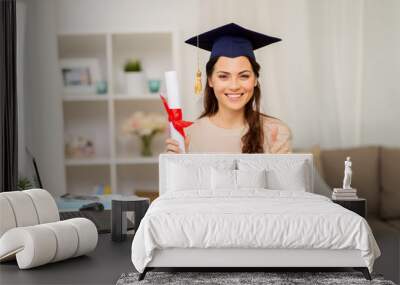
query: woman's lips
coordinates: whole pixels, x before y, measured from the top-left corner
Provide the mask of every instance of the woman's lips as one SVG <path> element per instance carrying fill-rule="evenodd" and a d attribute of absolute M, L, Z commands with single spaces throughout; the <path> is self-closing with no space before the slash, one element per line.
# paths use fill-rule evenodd
<path fill-rule="evenodd" d="M 234 101 L 239 101 L 242 95 L 244 95 L 244 93 L 225 93 L 225 97 L 226 95 L 229 99 L 231 101 L 236 102 Z"/>

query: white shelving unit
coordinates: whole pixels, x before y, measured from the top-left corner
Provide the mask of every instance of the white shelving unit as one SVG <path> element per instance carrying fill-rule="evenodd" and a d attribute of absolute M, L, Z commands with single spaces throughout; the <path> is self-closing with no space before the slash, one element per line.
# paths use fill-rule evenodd
<path fill-rule="evenodd" d="M 64 137 L 64 144 L 70 137 L 81 136 L 93 140 L 96 152 L 94 157 L 88 158 L 69 158 L 64 155 L 64 162 L 66 182 L 65 188 L 67 193 L 75 193 L 86 194 L 93 193 L 95 186 L 101 184 L 110 185 L 113 193 L 133 194 L 135 190 L 146 191 L 158 191 L 158 156 L 164 149 L 164 143 L 167 133 L 157 135 L 152 142 L 153 157 L 140 157 L 140 146 L 138 138 L 123 134 L 121 128 L 123 121 L 136 111 L 155 112 L 165 114 L 162 103 L 157 93 L 153 94 L 148 93 L 138 96 L 132 96 L 125 94 L 123 71 L 123 66 L 127 59 L 132 58 L 140 59 L 146 79 L 162 79 L 160 91 L 165 91 L 164 78 L 164 72 L 168 70 L 179 70 L 177 36 L 177 31 L 133 31 L 135 32 L 83 34 L 58 34 L 58 59 L 91 58 L 96 58 L 99 62 L 102 79 L 107 80 L 108 94 L 89 94 L 85 93 L 71 94 L 65 93 L 60 82 L 59 98 L 63 107 Z"/>

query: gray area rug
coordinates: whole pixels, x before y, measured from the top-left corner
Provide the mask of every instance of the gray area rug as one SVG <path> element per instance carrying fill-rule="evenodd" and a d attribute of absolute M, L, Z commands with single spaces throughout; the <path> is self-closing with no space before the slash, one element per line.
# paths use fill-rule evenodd
<path fill-rule="evenodd" d="M 116 284 L 118 285 L 149 284 L 155 284 L 159 285 L 168 284 L 176 285 L 191 284 L 221 284 L 225 285 L 238 284 L 281 284 L 285 285 L 298 284 L 326 284 L 330 285 L 361 284 L 375 284 L 396 285 L 391 281 L 384 280 L 382 276 L 372 274 L 373 281 L 366 280 L 361 272 L 155 272 L 149 271 L 144 280 L 138 281 L 139 273 L 130 273 L 122 274 Z"/>

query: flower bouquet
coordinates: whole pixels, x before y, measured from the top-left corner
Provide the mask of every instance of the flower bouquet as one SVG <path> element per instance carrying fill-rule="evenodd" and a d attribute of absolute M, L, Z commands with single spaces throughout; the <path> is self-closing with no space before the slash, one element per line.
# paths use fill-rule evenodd
<path fill-rule="evenodd" d="M 146 113 L 141 111 L 137 111 L 127 119 L 124 123 L 122 127 L 122 131 L 126 134 L 133 134 L 139 137 L 141 141 L 141 156 L 152 156 L 151 143 L 154 136 L 158 133 L 164 132 L 167 127 L 167 122 L 166 117 L 157 113 Z"/>

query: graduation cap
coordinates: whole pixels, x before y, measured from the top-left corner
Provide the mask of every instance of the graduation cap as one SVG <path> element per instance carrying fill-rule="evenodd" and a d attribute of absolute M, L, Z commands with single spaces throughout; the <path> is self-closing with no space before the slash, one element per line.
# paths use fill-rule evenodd
<path fill-rule="evenodd" d="M 254 50 L 268 45 L 277 42 L 281 41 L 281 39 L 246 29 L 234 23 L 225 25 L 195 36 L 185 41 L 186 43 L 211 52 L 210 58 L 222 56 L 230 57 L 232 58 L 240 56 L 246 56 L 255 59 Z M 195 93 L 198 94 L 201 92 L 201 73 L 198 66 L 198 69 L 196 74 Z"/>
<path fill-rule="evenodd" d="M 253 50 L 263 47 L 276 42 L 281 41 L 281 39 L 246 29 L 234 23 L 230 23 L 193 37 L 184 42 L 211 52 L 210 58 L 218 56 L 236 57 L 239 56 L 248 56 L 255 59 Z"/>

